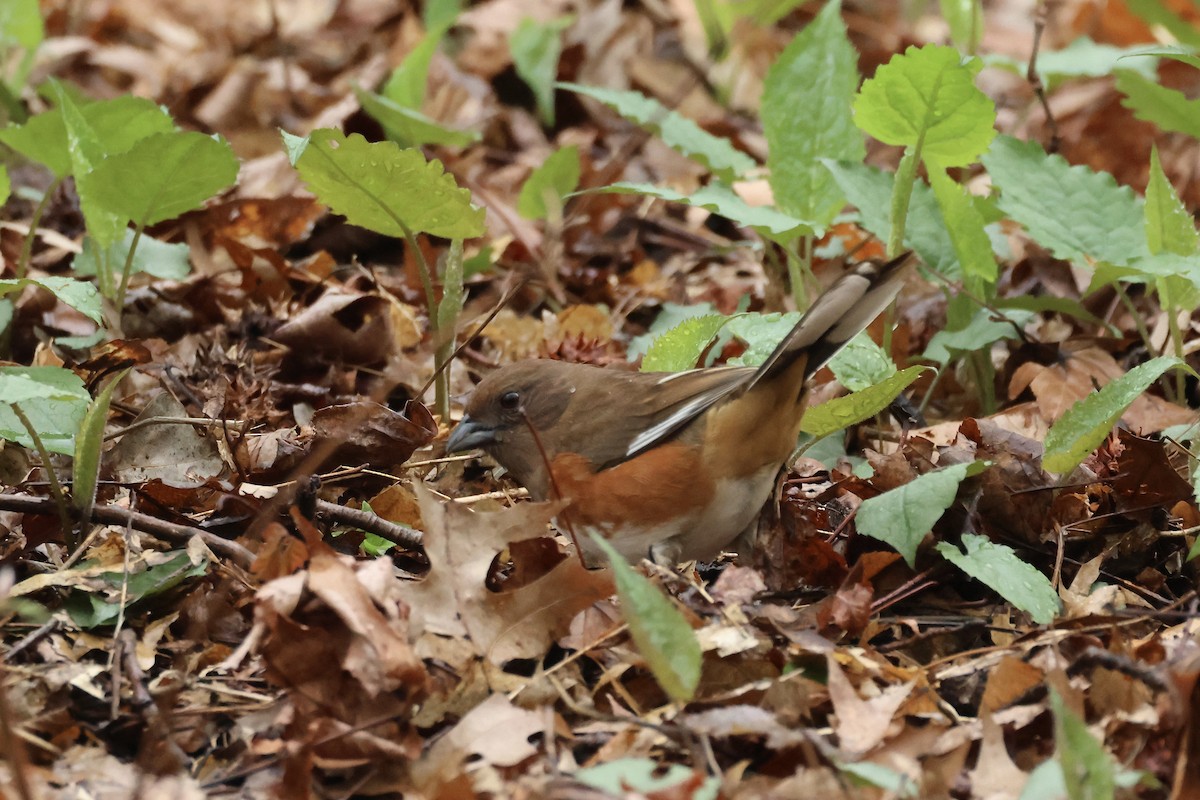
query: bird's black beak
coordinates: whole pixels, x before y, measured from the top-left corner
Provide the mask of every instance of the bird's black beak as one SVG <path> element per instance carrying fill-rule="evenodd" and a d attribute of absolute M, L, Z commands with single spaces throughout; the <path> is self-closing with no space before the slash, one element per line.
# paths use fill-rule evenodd
<path fill-rule="evenodd" d="M 496 442 L 496 431 L 487 425 L 473 420 L 468 416 L 463 418 L 451 434 L 446 445 L 446 452 L 451 453 L 465 451 L 483 447 Z"/>

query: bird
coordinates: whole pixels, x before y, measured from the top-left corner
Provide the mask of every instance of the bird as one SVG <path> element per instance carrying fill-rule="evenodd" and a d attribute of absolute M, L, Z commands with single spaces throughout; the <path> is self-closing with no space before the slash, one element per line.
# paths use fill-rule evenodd
<path fill-rule="evenodd" d="M 866 261 L 857 264 L 820 295 L 759 367 L 718 366 L 673 373 L 629 371 L 549 359 L 527 359 L 493 370 L 480 381 L 466 403 L 465 414 L 446 441 L 447 453 L 482 449 L 537 499 L 566 501 L 556 520 L 575 543 L 586 566 L 601 566 L 606 559 L 590 533 L 602 535 L 627 561 L 645 559 L 670 568 L 686 561 L 712 559 L 752 526 L 774 488 L 780 468 L 796 449 L 806 400 L 806 381 L 892 302 L 903 284 L 911 252 L 886 262 Z"/>

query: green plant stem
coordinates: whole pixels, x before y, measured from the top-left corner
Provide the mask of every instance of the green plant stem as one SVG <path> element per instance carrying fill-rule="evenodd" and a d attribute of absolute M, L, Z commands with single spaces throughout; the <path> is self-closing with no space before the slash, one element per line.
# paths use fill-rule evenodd
<path fill-rule="evenodd" d="M 134 236 L 130 244 L 122 270 L 121 279 L 116 296 L 117 316 L 122 316 L 128 286 L 132 271 L 133 259 L 145 226 L 139 222 L 135 228 Z"/>
<path fill-rule="evenodd" d="M 949 364 L 943 364 L 935 370 L 935 375 L 917 409 L 923 414 L 931 400 L 933 393 L 944 375 L 949 368 Z"/>
<path fill-rule="evenodd" d="M 906 221 L 916 177 L 916 172 L 923 140 L 923 135 L 916 145 L 907 149 L 897 169 L 889 214 L 890 220 L 890 230 L 887 246 L 887 258 L 896 258 L 902 251 L 905 237 Z"/>
<path fill-rule="evenodd" d="M 1167 312 L 1168 328 L 1175 356 L 1182 361 L 1185 356 L 1182 334 L 1178 323 L 1179 309 L 1169 305 Z M 1183 370 L 1174 369 L 1174 401 L 1180 403 L 1184 402 L 1186 393 L 1185 384 L 1185 376 Z"/>
<path fill-rule="evenodd" d="M 1151 339 L 1151 334 L 1138 310 L 1122 284 L 1114 281 L 1113 287 L 1120 301 L 1130 315 L 1147 350 L 1152 353 L 1154 352 Z M 1175 395 L 1175 387 L 1167 377 L 1163 376 L 1160 380 L 1169 399 L 1176 400 L 1183 394 Z M 1182 347 L 1176 352 L 1182 356 Z M 1183 377 L 1177 374 L 1177 380 Z"/>
<path fill-rule="evenodd" d="M 25 238 L 16 268 L 16 277 L 21 280 L 26 276 L 32 257 L 33 242 L 36 236 L 36 232 L 52 198 L 62 183 L 62 178 L 56 178 L 47 188 L 32 217 L 30 224 L 29 232 Z"/>
<path fill-rule="evenodd" d="M 54 499 L 62 527 L 70 548 L 74 549 L 78 544 L 75 540 L 69 507 L 65 493 L 53 469 L 51 461 L 51 455 L 40 438 L 39 434 L 18 403 L 11 403 L 10 407 L 29 435 L 42 462 L 43 470 L 46 474 L 49 488 Z"/>
<path fill-rule="evenodd" d="M 792 287 L 793 299 L 798 310 L 806 310 L 811 303 L 808 291 L 808 282 L 812 275 L 813 237 L 812 233 L 807 233 L 801 238 L 799 258 L 789 252 L 788 265 L 789 276 Z"/>
<path fill-rule="evenodd" d="M 968 361 L 972 368 L 979 391 L 982 403 L 983 416 L 992 415 L 996 411 L 995 391 L 992 368 L 986 360 L 989 356 L 986 352 L 974 351 L 969 354 Z"/>
<path fill-rule="evenodd" d="M 392 217 L 402 229 L 408 247 L 413 251 L 427 302 L 427 313 L 432 337 L 437 341 L 439 330 L 437 315 L 437 300 L 430 267 L 424 256 L 413 231 L 397 217 Z M 449 406 L 449 373 L 444 367 L 443 358 L 447 358 L 452 351 L 453 340 L 447 344 L 439 344 L 435 352 L 435 406 L 443 415 L 442 419 L 448 422 Z"/>

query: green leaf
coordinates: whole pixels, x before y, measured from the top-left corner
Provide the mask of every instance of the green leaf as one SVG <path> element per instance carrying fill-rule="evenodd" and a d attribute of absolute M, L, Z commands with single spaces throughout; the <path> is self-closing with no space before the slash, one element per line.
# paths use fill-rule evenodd
<path fill-rule="evenodd" d="M 615 797 L 625 797 L 631 794 L 648 795 L 659 793 L 663 796 L 672 796 L 686 789 L 686 796 L 691 800 L 715 800 L 719 797 L 720 779 L 714 776 L 706 778 L 701 786 L 681 785 L 695 776 L 693 770 L 681 765 L 660 763 L 648 758 L 636 758 L 626 757 L 601 763 L 578 770 L 572 777 L 582 783 Z M 680 787 L 675 792 L 669 791 L 674 787 Z"/>
<path fill-rule="evenodd" d="M 1164 57 L 1186 64 L 1200 70 L 1200 58 L 1197 54 L 1195 49 L 1177 45 L 1173 46 L 1156 46 L 1132 48 L 1132 52 L 1123 55 L 1123 58 L 1131 59 L 1129 63 L 1135 65 L 1135 70 L 1140 62 L 1134 57 L 1143 56 L 1148 58 L 1142 59 L 1140 63 L 1149 66 L 1140 73 L 1153 80 L 1157 75 L 1155 58 Z"/>
<path fill-rule="evenodd" d="M 205 201 L 234 184 L 238 171 L 238 161 L 227 142 L 198 132 L 171 132 L 155 134 L 137 141 L 125 152 L 110 156 L 94 166 L 90 173 L 78 177 L 93 199 L 106 210 L 142 227 L 178 217 L 184 213 L 201 207 Z"/>
<path fill-rule="evenodd" d="M 143 234 L 140 238 L 131 263 L 131 274 L 144 273 L 160 278 L 171 280 L 182 280 L 191 272 L 190 249 L 186 243 L 166 243 Z M 76 276 L 96 275 L 101 266 L 97 245 L 91 237 L 84 237 L 80 253 L 72 260 L 72 270 Z M 135 235 L 134 231 L 126 229 L 121 240 L 112 244 L 107 251 L 107 263 L 119 267 L 125 263 Z"/>
<path fill-rule="evenodd" d="M 955 249 L 934 194 L 925 184 L 918 182 L 914 187 L 905 233 L 905 245 L 913 249 L 931 269 L 953 279 L 963 275 Z M 863 226 L 882 241 L 889 241 L 891 227 L 889 213 L 894 184 L 894 174 L 861 163 L 826 161 L 827 166 L 847 196 L 849 202 L 859 209 Z"/>
<path fill-rule="evenodd" d="M 887 379 L 897 372 L 897 368 L 890 355 L 864 332 L 860 332 L 841 350 L 831 358 L 828 365 L 839 382 L 852 392 L 862 391 Z"/>
<path fill-rule="evenodd" d="M 860 129 L 886 144 L 914 147 L 920 143 L 924 162 L 945 168 L 970 164 L 988 147 L 995 135 L 993 102 L 974 85 L 974 77 L 981 65 L 976 59 L 964 65 L 958 52 L 953 48 L 928 45 L 920 48 L 912 46 L 876 71 L 875 76 L 864 83 L 854 105 L 855 118 Z"/>
<path fill-rule="evenodd" d="M 90 405 L 75 441 L 74 459 L 72 465 L 72 503 L 82 519 L 89 519 L 94 504 L 99 478 L 105 427 L 114 390 L 130 371 L 128 367 L 109 380 L 106 386 Z"/>
<path fill-rule="evenodd" d="M 579 182 L 581 170 L 578 147 L 572 145 L 558 149 L 532 172 L 521 188 L 517 203 L 518 214 L 527 219 L 545 219 L 548 214 L 546 202 L 548 194 L 554 199 L 560 213 L 565 197 L 575 190 Z"/>
<path fill-rule="evenodd" d="M 984 25 L 981 0 L 940 0 L 939 6 L 950 30 L 951 41 L 959 50 L 970 53 L 975 53 L 982 37 Z"/>
<path fill-rule="evenodd" d="M 1068 800 L 1104 800 L 1116 797 L 1116 779 L 1114 765 L 1103 744 L 1090 733 L 1085 722 L 1073 713 L 1065 704 L 1057 690 L 1051 688 L 1050 703 L 1055 723 L 1056 757 L 1061 766 Z"/>
<path fill-rule="evenodd" d="M 985 227 L 985 222 L 968 191 L 954 181 L 942 169 L 930 168 L 927 173 L 964 276 L 970 289 L 975 292 L 991 294 L 990 290 L 997 280 L 999 271 Z"/>
<path fill-rule="evenodd" d="M 4 205 L 7 201 L 11 193 L 11 183 L 7 169 L 2 165 L 0 165 L 0 206 Z"/>
<path fill-rule="evenodd" d="M 856 763 L 837 763 L 838 769 L 850 777 L 853 782 L 886 790 L 886 796 L 893 798 L 917 798 L 918 786 L 911 776 L 877 763 L 864 761 Z"/>
<path fill-rule="evenodd" d="M 292 163 L 319 200 L 352 223 L 386 235 L 400 237 L 408 232 L 421 232 L 452 239 L 474 238 L 483 234 L 484 210 L 471 205 L 470 192 L 458 187 L 452 176 L 443 172 L 441 161 L 427 161 L 418 150 L 402 150 L 393 142 L 368 143 L 359 133 L 347 136 L 334 129 L 320 129 L 301 139 L 284 134 L 284 141 Z"/>
<path fill-rule="evenodd" d="M 170 117 L 159 106 L 148 100 L 127 95 L 114 99 L 89 103 L 77 108 L 94 138 L 97 159 L 109 154 L 124 152 L 136 141 L 147 136 L 173 130 L 174 126 Z M 0 130 L 0 141 L 30 159 L 46 166 L 59 178 L 72 174 L 72 161 L 68 146 L 68 137 L 62 106 L 33 116 L 22 125 L 12 125 Z"/>
<path fill-rule="evenodd" d="M 1179 132 L 1195 138 L 1200 137 L 1200 100 L 1191 99 L 1179 91 L 1165 87 L 1136 73 L 1122 70 L 1116 73 L 1116 88 L 1127 97 L 1121 103 L 1131 110 L 1137 119 L 1153 123 L 1165 132 Z"/>
<path fill-rule="evenodd" d="M 1151 360 L 1132 369 L 1076 403 L 1051 427 L 1045 439 L 1044 470 L 1057 473 L 1066 473 L 1073 469 L 1108 436 L 1117 420 L 1121 417 L 1132 402 L 1169 369 L 1182 368 L 1192 372 L 1182 360 L 1171 356 L 1162 356 Z"/>
<path fill-rule="evenodd" d="M 711 303 L 700 303 L 687 305 L 665 302 L 645 334 L 631 338 L 627 350 L 627 358 L 631 361 L 635 360 L 640 355 L 644 355 L 657 337 L 672 329 L 684 321 L 695 317 L 717 313 Z"/>
<path fill-rule="evenodd" d="M 1033 566 L 1021 560 L 1013 549 L 1005 545 L 994 543 L 984 536 L 964 532 L 962 539 L 965 553 L 951 543 L 939 542 L 935 547 L 945 558 L 969 576 L 980 581 L 1018 608 L 1028 613 L 1035 622 L 1045 625 L 1053 621 L 1060 608 L 1059 598 L 1049 580 Z"/>
<path fill-rule="evenodd" d="M 0 297 L 22 289 L 29 285 L 40 286 L 53 294 L 63 302 L 79 311 L 98 324 L 102 322 L 101 299 L 94 285 L 88 282 L 65 276 L 48 276 L 35 279 L 0 279 Z"/>
<path fill-rule="evenodd" d="M 1167 179 L 1160 163 L 1157 147 L 1152 145 L 1149 180 L 1146 191 L 1145 206 L 1145 222 L 1148 248 L 1153 255 L 1168 252 L 1185 256 L 1194 254 L 1200 246 L 1200 237 L 1197 233 L 1194 221 Z"/>
<path fill-rule="evenodd" d="M 125 608 L 173 589 L 189 578 L 202 576 L 207 572 L 208 563 L 205 559 L 194 565 L 188 552 L 179 552 L 175 556 L 166 561 L 129 576 L 126 583 Z M 113 602 L 106 593 L 75 591 L 67 599 L 65 607 L 73 622 L 81 628 L 88 629 L 110 624 L 117 620 L 122 607 L 119 602 Z M 124 576 L 119 572 L 108 572 L 99 577 L 114 591 L 121 587 Z"/>
<path fill-rule="evenodd" d="M 819 438 L 859 423 L 874 416 L 882 411 L 928 367 L 914 366 L 898 372 L 878 384 L 842 397 L 831 400 L 806 410 L 802 421 L 801 430 L 809 435 Z"/>
<path fill-rule="evenodd" d="M 688 118 L 637 91 L 624 91 L 559 82 L 559 88 L 576 92 L 592 98 L 610 107 L 627 120 L 660 137 L 667 146 L 705 166 L 723 180 L 730 181 L 755 167 L 756 163 L 753 158 L 736 149 L 728 139 L 710 134 Z"/>
<path fill-rule="evenodd" d="M 676 702 L 686 702 L 693 697 L 700 678 L 702 653 L 697 637 L 684 616 L 667 596 L 646 578 L 634 570 L 616 550 L 602 537 L 593 532 L 592 540 L 606 555 L 612 567 L 622 611 L 634 643 L 661 687 Z"/>
<path fill-rule="evenodd" d="M 423 5 L 423 21 L 427 30 L 431 31 L 452 26 L 457 20 L 462 8 L 462 0 L 427 0 Z"/>
<path fill-rule="evenodd" d="M 509 41 L 515 71 L 533 91 L 541 120 L 548 127 L 554 126 L 554 92 L 561 46 L 561 32 L 571 24 L 571 19 L 561 19 L 548 23 L 541 23 L 528 17 L 521 20 Z"/>
<path fill-rule="evenodd" d="M 1156 77 L 1156 61 L 1151 58 L 1129 60 L 1132 55 L 1158 55 L 1148 51 L 1145 46 L 1122 48 L 1106 44 L 1098 44 L 1088 37 L 1084 36 L 1074 40 L 1067 46 L 1059 50 L 1039 50 L 1036 65 L 1036 71 L 1043 81 L 1051 87 L 1065 79 L 1083 77 L 1107 77 L 1114 72 L 1119 61 L 1126 59 L 1124 68 L 1131 69 L 1149 78 Z M 998 54 L 987 54 L 982 57 L 986 66 L 1001 68 L 1024 77 L 1028 68 L 1028 58 L 1016 59 L 1010 56 Z"/>
<path fill-rule="evenodd" d="M 642 362 L 641 370 L 645 372 L 664 371 L 672 372 L 697 368 L 699 359 L 712 340 L 731 318 L 720 315 L 705 315 L 688 319 L 657 337 L 650 346 Z"/>
<path fill-rule="evenodd" d="M 381 95 L 392 103 L 404 108 L 419 111 L 425 99 L 430 62 L 437 51 L 452 19 L 427 28 L 423 37 L 407 54 L 398 66 L 394 69 L 377 96 Z"/>
<path fill-rule="evenodd" d="M 91 399 L 80 378 L 70 370 L 59 367 L 0 367 L 0 424 L 0 438 L 19 443 L 26 447 L 34 446 L 22 423 L 11 410 L 11 403 L 18 403 L 45 445 L 52 453 L 73 454 L 73 442 Z"/>
<path fill-rule="evenodd" d="M 947 364 L 955 354 L 982 351 L 1002 339 L 1019 339 L 1021 329 L 1035 316 L 1034 312 L 1014 309 L 1001 318 L 988 309 L 978 309 L 968 324 L 960 329 L 938 331 L 931 339 L 921 357 L 942 364 Z"/>
<path fill-rule="evenodd" d="M 1127 6 L 1138 18 L 1153 26 L 1162 26 L 1177 40 L 1183 44 L 1193 48 L 1200 47 L 1200 33 L 1190 21 L 1178 15 L 1165 3 L 1160 0 L 1127 0 Z"/>
<path fill-rule="evenodd" d="M 857 52 L 849 42 L 841 15 L 841 3 L 828 2 L 815 19 L 796 36 L 768 71 L 764 84 L 761 108 L 762 125 L 769 149 L 770 182 L 778 208 L 791 216 L 814 221 L 823 229 L 841 209 L 846 198 L 821 159 L 861 161 L 865 154 L 863 139 L 856 129 L 850 107 L 858 83 Z"/>
<path fill-rule="evenodd" d="M 480 139 L 480 135 L 473 131 L 461 131 L 450 128 L 426 116 L 416 109 L 406 107 L 384 96 L 356 88 L 355 93 L 364 111 L 380 123 L 389 139 L 404 147 L 414 147 L 430 144 L 452 147 L 462 147 Z"/>
<path fill-rule="evenodd" d="M 44 27 L 37 0 L 5 0 L 0 6 L 0 50 L 5 50 L 14 45 L 29 51 L 35 50 L 44 39 Z"/>
<path fill-rule="evenodd" d="M 976 461 L 949 466 L 920 476 L 910 482 L 862 502 L 856 515 L 856 525 L 859 532 L 887 543 L 899 552 L 910 566 L 914 566 L 918 547 L 922 540 L 953 502 L 963 480 L 980 473 L 990 465 L 984 461 Z"/>
<path fill-rule="evenodd" d="M 746 343 L 748 349 L 740 356 L 729 361 L 730 365 L 757 366 L 764 362 L 774 350 L 778 343 L 789 333 L 801 317 L 800 311 L 786 313 L 753 313 L 743 314 L 731 319 L 728 325 L 729 333 Z"/>
<path fill-rule="evenodd" d="M 1112 174 L 1095 172 L 1084 166 L 1071 166 L 1060 156 L 1046 154 L 1036 142 L 1023 142 L 1001 135 L 982 160 L 1001 192 L 999 207 L 1025 227 L 1033 239 L 1062 259 L 1081 262 L 1096 261 L 1124 264 L 1148 254 L 1141 201 L 1128 187 L 1118 186 Z"/>
<path fill-rule="evenodd" d="M 83 180 L 107 154 L 99 133 L 60 84 L 53 84 L 66 130 L 66 149 L 70 159 L 70 172 L 77 177 L 76 187 L 81 209 L 89 233 L 105 246 L 116 240 L 128 222 L 102 205 L 92 194 L 90 185 Z"/>
<path fill-rule="evenodd" d="M 740 225 L 751 228 L 769 238 L 786 241 L 796 237 L 804 230 L 816 227 L 814 223 L 794 218 L 766 206 L 750 206 L 728 187 L 714 183 L 703 187 L 690 196 L 648 183 L 619 182 L 593 191 L 601 193 L 633 194 L 653 197 L 707 209 Z"/>

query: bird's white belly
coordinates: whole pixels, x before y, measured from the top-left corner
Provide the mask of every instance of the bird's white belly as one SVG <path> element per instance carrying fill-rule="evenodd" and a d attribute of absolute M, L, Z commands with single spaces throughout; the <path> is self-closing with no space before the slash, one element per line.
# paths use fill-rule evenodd
<path fill-rule="evenodd" d="M 773 488 L 779 466 L 769 464 L 747 480 L 719 479 L 707 505 L 691 514 L 674 517 L 670 522 L 636 529 L 626 525 L 617 530 L 612 524 L 574 530 L 586 560 L 591 567 L 604 564 L 604 556 L 591 540 L 592 529 L 605 538 L 628 560 L 635 563 L 651 555 L 651 549 L 655 547 L 675 561 L 712 559 L 731 543 L 753 522 Z"/>

